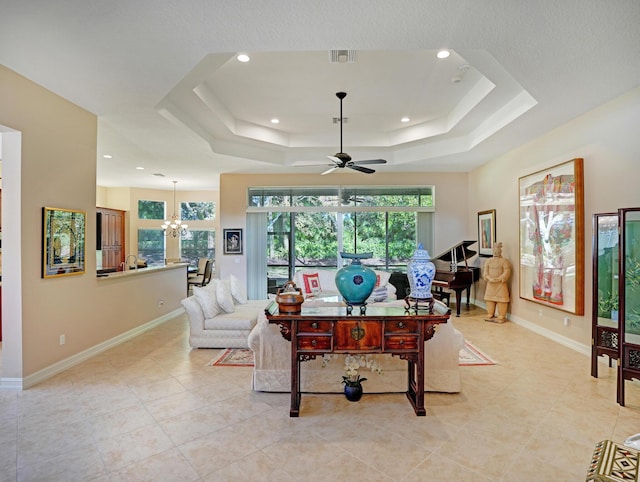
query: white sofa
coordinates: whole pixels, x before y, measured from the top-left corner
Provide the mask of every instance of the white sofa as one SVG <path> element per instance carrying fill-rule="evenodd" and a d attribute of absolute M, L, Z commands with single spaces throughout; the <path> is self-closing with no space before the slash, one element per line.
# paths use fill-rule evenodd
<path fill-rule="evenodd" d="M 293 280 L 297 287 L 301 289 L 305 299 L 310 298 L 324 298 L 337 297 L 339 294 L 335 281 L 336 269 L 303 268 L 296 271 Z M 391 273 L 383 271 L 375 270 L 377 278 L 376 287 L 366 303 L 390 301 L 396 300 L 396 288 L 389 281 Z M 317 274 L 319 285 L 316 290 L 311 287 L 309 281 L 310 277 Z"/>
<path fill-rule="evenodd" d="M 196 348 L 248 348 L 247 338 L 250 332 L 257 322 L 259 315 L 264 313 L 264 308 L 269 304 L 270 300 L 247 300 L 243 288 L 233 276 L 228 280 L 213 280 L 205 287 L 193 287 L 194 294 L 182 300 L 181 304 L 185 309 L 188 317 L 190 330 L 189 339 L 190 346 Z"/>
<path fill-rule="evenodd" d="M 254 364 L 252 386 L 255 391 L 276 392 L 290 392 L 291 343 L 283 338 L 276 324 L 270 324 L 262 311 L 256 325 L 249 334 L 248 343 L 254 354 Z M 425 391 L 455 393 L 461 391 L 461 381 L 459 365 L 459 351 L 464 347 L 464 337 L 453 325 L 451 319 L 447 323 L 438 325 L 433 338 L 425 342 Z M 323 368 L 321 357 L 301 363 L 301 390 L 308 392 L 343 392 L 342 377 L 344 373 L 343 358 L 340 356 L 333 359 Z M 407 362 L 394 356 L 386 355 L 373 355 L 383 368 L 383 374 L 364 372 L 360 373 L 368 379 L 364 384 L 365 392 L 370 393 L 393 392 L 403 392 L 407 390 Z M 436 311 L 444 313 L 449 309 L 442 303 L 436 300 Z M 397 301 L 391 305 L 403 306 L 403 302 Z"/>

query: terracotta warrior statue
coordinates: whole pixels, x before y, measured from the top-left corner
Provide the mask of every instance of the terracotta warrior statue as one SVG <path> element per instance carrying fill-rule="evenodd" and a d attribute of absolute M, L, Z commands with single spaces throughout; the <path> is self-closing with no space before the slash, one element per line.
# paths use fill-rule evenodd
<path fill-rule="evenodd" d="M 501 323 L 506 321 L 507 306 L 510 299 L 508 281 L 511 275 L 511 264 L 507 259 L 502 257 L 502 243 L 500 242 L 494 245 L 492 258 L 488 259 L 484 266 L 483 277 L 486 283 L 485 298 L 487 313 L 486 321 Z M 498 312 L 497 317 L 495 315 L 496 307 Z"/>

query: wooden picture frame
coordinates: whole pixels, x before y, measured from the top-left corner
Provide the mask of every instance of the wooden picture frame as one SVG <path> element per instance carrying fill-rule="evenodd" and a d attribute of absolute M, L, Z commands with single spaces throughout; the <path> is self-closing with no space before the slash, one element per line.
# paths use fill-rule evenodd
<path fill-rule="evenodd" d="M 478 212 L 478 248 L 479 246 L 478 254 L 482 257 L 491 257 L 493 254 L 493 250 L 496 239 L 496 211 L 495 209 L 489 210 Z"/>
<path fill-rule="evenodd" d="M 239 228 L 237 229 L 223 229 L 223 255 L 239 255 L 243 254 L 243 230 Z"/>
<path fill-rule="evenodd" d="M 577 158 L 519 178 L 519 288 L 520 298 L 577 315 L 584 315 L 584 188 L 583 159 Z"/>
<path fill-rule="evenodd" d="M 42 278 L 48 278 L 72 275 L 85 274 L 85 266 L 86 244 L 85 240 L 86 228 L 86 212 L 66 209 L 43 207 L 43 238 L 42 261 Z"/>

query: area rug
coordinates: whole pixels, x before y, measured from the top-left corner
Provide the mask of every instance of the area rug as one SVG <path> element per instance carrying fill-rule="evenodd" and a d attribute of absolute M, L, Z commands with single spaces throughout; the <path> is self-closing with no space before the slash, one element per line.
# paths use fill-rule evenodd
<path fill-rule="evenodd" d="M 207 365 L 210 366 L 254 366 L 253 352 L 249 349 L 226 348 L 218 356 L 211 360 Z"/>
<path fill-rule="evenodd" d="M 480 366 L 495 365 L 495 361 L 491 359 L 488 355 L 483 352 L 470 342 L 465 339 L 465 346 L 459 351 L 459 366 Z"/>
<path fill-rule="evenodd" d="M 229 348 L 224 350 L 207 364 L 209 366 L 254 366 L 253 352 L 249 349 L 241 349 Z M 459 351 L 459 366 L 473 366 L 494 365 L 495 363 L 491 358 L 471 343 L 465 340 L 465 347 Z"/>

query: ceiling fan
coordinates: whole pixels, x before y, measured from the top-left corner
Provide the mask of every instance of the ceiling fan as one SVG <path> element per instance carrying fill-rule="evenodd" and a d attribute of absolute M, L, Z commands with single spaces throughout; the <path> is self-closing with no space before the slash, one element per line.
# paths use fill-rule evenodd
<path fill-rule="evenodd" d="M 376 170 L 361 166 L 368 164 L 385 164 L 387 161 L 383 159 L 377 159 L 353 161 L 351 157 L 346 153 L 343 152 L 343 124 L 342 101 L 348 95 L 344 92 L 337 92 L 336 95 L 340 101 L 340 151 L 333 156 L 327 156 L 332 162 L 327 170 L 321 173 L 322 175 L 329 174 L 337 169 L 348 168 L 369 174 L 374 173 Z"/>

